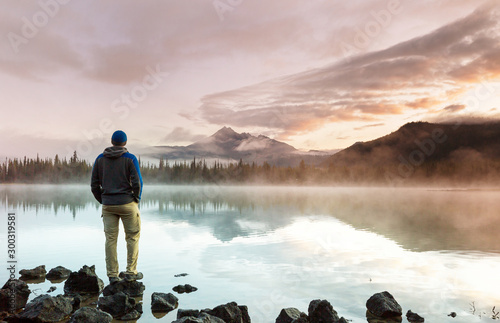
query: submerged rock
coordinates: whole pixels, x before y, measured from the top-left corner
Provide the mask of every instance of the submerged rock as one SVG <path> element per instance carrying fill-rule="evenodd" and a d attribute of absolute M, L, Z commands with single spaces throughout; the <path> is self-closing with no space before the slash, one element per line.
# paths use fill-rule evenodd
<path fill-rule="evenodd" d="M 108 313 L 114 318 L 122 320 L 134 320 L 138 318 L 142 312 L 142 305 L 135 302 L 135 299 L 122 292 L 119 292 L 113 295 L 100 297 L 98 301 L 98 309 Z"/>
<path fill-rule="evenodd" d="M 68 323 L 108 323 L 112 322 L 113 318 L 110 314 L 95 308 L 87 307 L 83 307 L 76 311 L 71 317 Z"/>
<path fill-rule="evenodd" d="M 103 293 L 104 296 L 108 296 L 113 295 L 119 292 L 122 292 L 132 297 L 138 297 L 143 295 L 145 288 L 144 283 L 137 281 L 129 281 L 124 280 L 111 284 L 110 284 L 104 288 Z"/>
<path fill-rule="evenodd" d="M 184 284 L 186 285 L 178 285 L 174 287 L 173 288 L 174 291 L 180 294 L 185 293 L 190 293 L 198 290 L 199 289 L 189 284 Z"/>
<path fill-rule="evenodd" d="M 411 311 L 411 310 L 407 310 L 409 311 L 406 313 L 407 320 L 412 323 L 420 323 L 425 321 L 425 319 L 418 314 Z"/>
<path fill-rule="evenodd" d="M 69 277 L 72 271 L 62 266 L 58 266 L 54 268 L 53 268 L 47 273 L 46 278 L 49 280 L 60 280 L 65 279 Z"/>
<path fill-rule="evenodd" d="M 15 316 L 15 319 L 22 322 L 26 321 L 31 322 L 39 322 L 43 323 L 48 322 L 58 322 L 69 317 L 72 312 L 73 307 L 70 298 L 60 295 L 56 296 L 44 295 L 40 295 L 27 304 L 24 310 Z"/>
<path fill-rule="evenodd" d="M 90 267 L 85 265 L 77 272 L 72 272 L 69 277 L 66 281 L 64 286 L 64 290 L 66 294 L 72 295 L 79 294 L 99 294 L 103 290 L 104 284 L 102 280 L 96 275 L 94 265 Z"/>
<path fill-rule="evenodd" d="M 33 269 L 24 269 L 19 271 L 20 276 L 21 275 L 20 279 L 23 280 L 33 280 L 40 279 L 45 277 L 47 272 L 46 273 L 45 265 L 41 265 Z"/>
<path fill-rule="evenodd" d="M 373 314 L 378 317 L 385 318 L 397 317 L 402 315 L 402 308 L 390 293 L 386 291 L 379 293 L 377 293 L 370 297 L 366 303 L 367 309 Z"/>
<path fill-rule="evenodd" d="M 12 313 L 16 312 L 20 309 L 24 308 L 27 303 L 29 296 L 31 292 L 26 282 L 16 279 L 9 279 L 0 290 L 0 312 L 4 311 Z"/>
<path fill-rule="evenodd" d="M 330 303 L 326 300 L 321 300 L 317 299 L 319 300 L 314 300 L 310 302 L 308 310 L 308 314 L 310 323 L 335 323 L 339 321 L 339 318 L 336 311 L 335 311 Z"/>
<path fill-rule="evenodd" d="M 169 312 L 177 308 L 178 306 L 178 298 L 171 293 L 162 293 L 154 292 L 151 297 L 151 308 L 152 312 Z"/>
<path fill-rule="evenodd" d="M 294 320 L 298 319 L 301 315 L 301 313 L 298 309 L 294 308 L 285 308 L 281 310 L 281 311 L 277 318 L 276 317 L 275 323 L 290 323 Z"/>

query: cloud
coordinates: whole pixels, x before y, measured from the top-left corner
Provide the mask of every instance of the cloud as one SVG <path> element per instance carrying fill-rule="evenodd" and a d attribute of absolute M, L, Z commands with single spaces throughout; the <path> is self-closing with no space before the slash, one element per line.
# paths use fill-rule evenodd
<path fill-rule="evenodd" d="M 454 105 L 450 105 L 442 109 L 445 111 L 448 112 L 457 112 L 465 109 L 466 107 L 465 105 L 461 104 L 452 104 Z"/>
<path fill-rule="evenodd" d="M 180 127 L 176 127 L 168 134 L 164 137 L 163 141 L 168 143 L 169 142 L 194 142 L 204 138 L 206 137 L 203 135 L 198 135 L 194 134 L 188 129 L 187 129 Z"/>
<path fill-rule="evenodd" d="M 378 123 L 376 124 L 370 124 L 359 127 L 354 128 L 354 130 L 362 130 L 367 128 L 376 127 L 382 126 L 386 124 L 382 123 Z"/>
<path fill-rule="evenodd" d="M 256 126 L 274 129 L 284 137 L 318 129 L 328 123 L 350 121 L 378 121 L 384 116 L 402 114 L 410 110 L 433 112 L 440 109 L 452 98 L 466 92 L 476 82 L 483 79 L 496 79 L 500 74 L 500 11 L 497 6 L 487 5 L 462 18 L 425 35 L 398 44 L 386 49 L 361 55 L 327 66 L 267 81 L 246 87 L 204 96 L 200 108 L 203 119 L 213 124 L 243 126 Z"/>

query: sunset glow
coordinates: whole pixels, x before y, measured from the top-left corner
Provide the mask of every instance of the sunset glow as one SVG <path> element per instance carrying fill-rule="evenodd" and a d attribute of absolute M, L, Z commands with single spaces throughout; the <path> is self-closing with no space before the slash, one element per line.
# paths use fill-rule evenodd
<path fill-rule="evenodd" d="M 223 126 L 257 135 L 262 134 L 287 143 L 301 150 L 345 148 L 359 141 L 368 141 L 392 132 L 410 121 L 444 121 L 458 118 L 497 118 L 500 104 L 500 10 L 496 1 L 442 1 L 376 0 L 351 2 L 326 0 L 307 2 L 295 0 L 261 1 L 236 1 L 221 7 L 210 1 L 85 1 L 42 0 L 35 2 L 12 2 L 0 12 L 0 79 L 1 89 L 0 157 L 71 155 L 74 150 L 90 160 L 109 143 L 110 134 L 118 128 L 128 132 L 130 149 L 159 145 L 186 145 L 212 134 Z"/>

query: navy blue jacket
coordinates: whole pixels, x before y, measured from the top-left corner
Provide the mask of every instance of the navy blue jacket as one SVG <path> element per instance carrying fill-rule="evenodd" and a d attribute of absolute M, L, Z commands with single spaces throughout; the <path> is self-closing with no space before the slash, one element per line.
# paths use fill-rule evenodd
<path fill-rule="evenodd" d="M 104 152 L 97 157 L 93 165 L 91 181 L 91 191 L 98 202 L 105 205 L 123 205 L 134 201 L 138 203 L 141 198 L 143 183 L 138 161 L 134 155 L 128 152 L 126 148 L 122 146 L 113 146 L 105 149 Z"/>

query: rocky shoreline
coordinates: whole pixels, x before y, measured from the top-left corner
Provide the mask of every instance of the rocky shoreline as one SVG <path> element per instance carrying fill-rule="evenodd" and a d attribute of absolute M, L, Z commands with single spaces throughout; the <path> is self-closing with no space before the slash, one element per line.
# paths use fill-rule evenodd
<path fill-rule="evenodd" d="M 124 321 L 140 319 L 143 312 L 142 302 L 136 302 L 135 297 L 141 297 L 146 289 L 141 281 L 122 281 L 105 286 L 103 281 L 96 275 L 94 266 L 84 266 L 78 271 L 72 271 L 61 266 L 55 267 L 47 273 L 43 265 L 32 269 L 20 271 L 21 279 L 9 279 L 0 290 L 0 323 L 35 322 L 103 323 L 110 322 L 114 319 Z M 247 306 L 232 302 L 210 309 L 178 309 L 176 323 L 251 323 L 250 313 Z M 327 300 L 316 299 L 310 302 L 306 313 L 296 308 L 284 308 L 277 315 L 275 323 L 346 323 L 351 321 L 338 314 Z M 366 302 L 366 313 L 367 321 L 372 323 L 393 322 L 402 322 L 403 317 L 402 308 L 388 291 L 373 294 Z M 28 303 L 28 299 L 31 292 L 25 280 L 46 279 L 59 283 L 64 281 L 64 295 L 53 296 L 46 294 L 38 296 Z M 179 308 L 178 298 L 173 293 L 153 292 L 151 296 L 151 311 L 157 318 Z M 187 284 L 176 286 L 172 289 L 178 293 L 187 293 L 197 291 L 196 287 Z M 410 310 L 405 315 L 409 322 L 424 322 L 424 318 Z M 88 299 L 94 297 L 98 297 L 98 301 L 83 306 Z M 175 276 L 183 276 L 188 275 L 184 273 Z M 56 288 L 52 289 L 46 292 L 51 292 Z"/>

